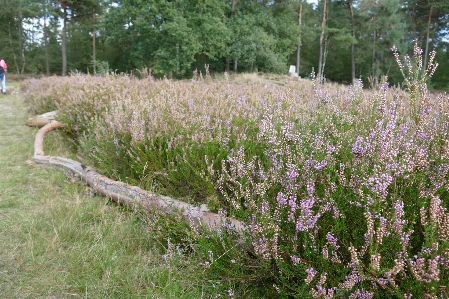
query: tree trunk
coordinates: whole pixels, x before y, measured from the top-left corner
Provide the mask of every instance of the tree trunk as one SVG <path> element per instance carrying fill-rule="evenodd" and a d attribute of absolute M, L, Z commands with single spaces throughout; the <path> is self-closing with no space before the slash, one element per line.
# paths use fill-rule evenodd
<path fill-rule="evenodd" d="M 62 40 L 62 76 L 65 76 L 67 73 L 67 47 L 66 43 L 67 25 L 67 7 L 65 3 L 63 3 L 63 21 Z"/>
<path fill-rule="evenodd" d="M 376 49 L 375 51 L 376 45 L 376 38 L 377 32 L 378 31 L 374 30 L 373 35 L 373 41 L 372 58 L 372 77 L 374 81 L 373 80 L 374 85 L 377 84 L 377 71 L 375 67 L 376 59 Z"/>
<path fill-rule="evenodd" d="M 427 68 L 427 60 L 429 44 L 430 34 L 430 30 L 432 17 L 433 7 L 433 2 L 432 0 L 430 7 L 428 22 L 427 27 L 426 44 L 424 57 L 423 70 L 426 70 Z"/>
<path fill-rule="evenodd" d="M 354 82 L 355 78 L 355 46 L 353 41 L 351 44 L 351 74 L 352 82 Z M 354 16 L 352 4 L 352 0 L 349 0 L 347 3 L 349 9 L 351 21 L 352 33 L 352 37 L 355 38 L 355 31 Z"/>
<path fill-rule="evenodd" d="M 49 68 L 49 62 L 48 45 L 47 26 L 47 7 L 48 3 L 46 2 L 45 1 L 45 5 L 44 22 L 44 35 L 43 33 L 44 38 L 45 56 L 46 70 L 46 74 L 48 77 L 50 73 Z"/>
<path fill-rule="evenodd" d="M 300 30 L 298 41 L 296 57 L 296 72 L 298 75 L 299 77 L 300 71 L 300 59 L 301 41 L 301 32 Z M 298 25 L 301 31 L 302 19 L 302 0 L 300 0 L 300 5 L 298 13 Z"/>
<path fill-rule="evenodd" d="M 22 19 L 22 15 L 20 12 L 19 17 L 18 24 L 18 38 L 19 48 L 21 59 L 20 58 L 21 62 L 20 74 L 23 74 L 25 69 L 25 48 L 23 40 L 23 32 Z"/>
<path fill-rule="evenodd" d="M 94 7 L 93 18 L 93 27 L 94 25 L 92 36 L 93 54 L 93 73 L 96 74 L 96 30 L 95 25 L 96 27 L 96 12 Z"/>
<path fill-rule="evenodd" d="M 115 202 L 135 210 L 148 209 L 156 208 L 170 214 L 179 214 L 194 227 L 198 229 L 203 225 L 212 229 L 220 228 L 227 223 L 234 227 L 237 231 L 241 232 L 246 228 L 245 224 L 233 218 L 226 218 L 214 213 L 210 212 L 205 205 L 197 207 L 182 201 L 165 196 L 156 194 L 142 189 L 136 186 L 129 185 L 122 182 L 114 181 L 100 174 L 77 161 L 56 156 L 45 156 L 43 147 L 45 135 L 50 131 L 63 127 L 62 123 L 56 121 L 52 121 L 39 130 L 35 137 L 34 152 L 32 160 L 36 163 L 55 168 L 62 168 L 72 172 L 90 185 L 94 191 L 101 195 L 109 198 Z"/>
<path fill-rule="evenodd" d="M 321 27 L 322 29 L 319 42 L 320 42 L 319 53 L 318 75 L 318 77 L 321 83 L 323 79 L 323 77 L 322 79 L 323 73 L 322 65 L 323 63 L 324 40 L 326 21 L 326 10 L 327 0 L 323 0 L 323 11 Z"/>
<path fill-rule="evenodd" d="M 417 39 L 416 35 L 417 33 L 417 25 L 416 10 L 417 4 L 415 1 L 413 4 L 413 9 L 410 13 L 411 23 L 413 24 L 412 27 L 412 33 L 413 39 Z"/>
<path fill-rule="evenodd" d="M 16 73 L 19 73 L 19 68 L 17 60 L 17 57 L 14 50 L 13 53 L 12 51 L 14 65 L 16 69 Z M 11 24 L 10 22 L 8 23 L 9 27 L 8 35 L 9 37 L 9 42 L 11 49 L 14 49 L 13 42 L 12 44 L 11 28 Z"/>
<path fill-rule="evenodd" d="M 236 5 L 237 5 L 237 0 L 232 0 L 231 6 L 231 10 L 232 14 L 234 13 Z"/>
<path fill-rule="evenodd" d="M 322 82 L 324 82 L 324 72 L 326 61 L 328 50 L 328 40 L 329 39 L 325 38 L 324 43 L 323 58 L 321 74 Z"/>

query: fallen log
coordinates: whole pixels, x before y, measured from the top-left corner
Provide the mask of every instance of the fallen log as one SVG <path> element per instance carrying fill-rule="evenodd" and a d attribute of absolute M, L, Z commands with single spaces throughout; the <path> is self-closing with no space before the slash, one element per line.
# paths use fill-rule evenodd
<path fill-rule="evenodd" d="M 100 174 L 91 168 L 84 165 L 77 161 L 57 156 L 46 156 L 44 153 L 44 139 L 46 134 L 53 130 L 63 127 L 63 123 L 53 120 L 41 128 L 35 136 L 34 151 L 34 155 L 31 159 L 36 163 L 50 167 L 66 169 L 77 175 L 83 180 L 88 183 L 95 192 L 112 200 L 117 203 L 128 207 L 135 210 L 156 208 L 170 214 L 177 214 L 181 213 L 183 218 L 198 229 L 203 225 L 213 229 L 226 225 L 232 227 L 238 231 L 242 231 L 246 228 L 242 222 L 234 218 L 224 217 L 209 211 L 206 205 L 196 206 L 165 196 L 153 193 L 142 189 L 136 186 L 132 186 L 121 182 L 112 180 Z"/>
<path fill-rule="evenodd" d="M 38 127 L 40 128 L 44 126 L 52 121 L 56 120 L 57 114 L 59 112 L 55 111 L 51 111 L 53 112 L 50 112 L 35 116 L 35 117 L 30 118 L 26 121 L 26 125 L 29 126 L 34 127 Z"/>

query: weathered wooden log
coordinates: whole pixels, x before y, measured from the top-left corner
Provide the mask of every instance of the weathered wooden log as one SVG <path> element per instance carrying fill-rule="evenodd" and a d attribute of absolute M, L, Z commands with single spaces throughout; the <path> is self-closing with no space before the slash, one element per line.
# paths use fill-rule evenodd
<path fill-rule="evenodd" d="M 59 112 L 55 111 L 50 112 L 40 115 L 38 115 L 34 117 L 30 118 L 26 121 L 26 125 L 29 126 L 34 127 L 38 127 L 40 128 L 44 126 L 52 121 L 56 120 L 57 114 Z"/>
<path fill-rule="evenodd" d="M 37 156 L 44 155 L 44 149 L 43 151 L 44 145 L 44 139 L 46 134 L 51 131 L 57 129 L 61 128 L 64 126 L 59 122 L 54 120 L 52 121 L 42 127 L 38 132 L 35 137 L 34 150 L 34 156 Z"/>
<path fill-rule="evenodd" d="M 91 186 L 95 192 L 109 198 L 114 201 L 135 210 L 144 209 L 156 208 L 170 214 L 176 214 L 181 213 L 185 219 L 198 228 L 202 225 L 205 225 L 212 229 L 218 228 L 224 225 L 229 225 L 233 227 L 238 231 L 244 231 L 245 225 L 238 220 L 233 218 L 223 217 L 215 213 L 210 212 L 204 204 L 198 207 L 179 200 L 147 191 L 135 186 L 112 180 L 100 174 L 91 168 L 84 165 L 77 161 L 57 156 L 45 156 L 44 151 L 44 139 L 46 134 L 55 129 L 63 127 L 62 123 L 53 120 L 39 130 L 35 137 L 34 152 L 32 160 L 36 163 L 51 167 L 62 168 L 70 171 L 77 175 Z"/>

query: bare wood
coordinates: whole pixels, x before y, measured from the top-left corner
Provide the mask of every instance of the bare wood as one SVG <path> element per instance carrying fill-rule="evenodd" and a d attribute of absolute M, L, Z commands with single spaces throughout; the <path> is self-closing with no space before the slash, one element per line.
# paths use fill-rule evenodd
<path fill-rule="evenodd" d="M 41 115 L 38 115 L 34 117 L 30 118 L 26 121 L 26 125 L 29 126 L 34 127 L 38 127 L 40 128 L 44 126 L 52 121 L 56 120 L 57 112 L 58 111 L 53 111 L 51 112 L 45 113 Z"/>
<path fill-rule="evenodd" d="M 63 127 L 62 123 L 61 123 L 57 121 L 50 121 L 47 125 L 43 126 L 38 132 L 35 137 L 34 150 L 34 156 L 44 155 L 44 149 L 43 151 L 44 143 L 44 138 L 47 133 L 55 129 L 58 129 Z"/>
<path fill-rule="evenodd" d="M 136 210 L 156 208 L 170 214 L 182 214 L 182 217 L 199 229 L 202 224 L 213 229 L 218 228 L 226 224 L 231 226 L 240 231 L 245 230 L 245 225 L 236 219 L 222 217 L 215 213 L 210 212 L 206 206 L 202 205 L 198 207 L 179 200 L 147 191 L 135 186 L 128 185 L 122 182 L 114 181 L 86 166 L 77 161 L 57 156 L 45 156 L 43 147 L 45 135 L 50 131 L 63 127 L 62 123 L 56 121 L 52 121 L 39 130 L 35 137 L 34 154 L 32 161 L 46 166 L 65 169 L 70 171 L 77 175 L 91 186 L 95 192 L 111 199 L 115 202 Z"/>

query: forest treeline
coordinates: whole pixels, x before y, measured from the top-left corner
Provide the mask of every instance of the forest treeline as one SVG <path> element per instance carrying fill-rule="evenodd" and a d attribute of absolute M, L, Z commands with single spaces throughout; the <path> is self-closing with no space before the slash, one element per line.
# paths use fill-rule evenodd
<path fill-rule="evenodd" d="M 155 77 L 190 78 L 195 68 L 204 73 L 207 64 L 210 72 L 256 72 L 287 73 L 290 65 L 295 65 L 301 77 L 309 77 L 312 72 L 328 80 L 343 83 L 351 83 L 354 78 L 362 78 L 366 83 L 378 81 L 382 75 L 387 75 L 391 84 L 395 84 L 403 80 L 391 51 L 392 46 L 397 48 L 400 55 L 413 52 L 413 44 L 416 39 L 424 53 L 424 66 L 434 50 L 440 66 L 429 85 L 437 89 L 449 89 L 449 24 L 449 0 L 319 0 L 313 4 L 308 0 L 122 0 L 0 0 L 0 55 L 9 63 L 9 72 L 21 74 L 65 75 L 71 71 L 102 73 L 107 71 L 128 72 L 149 68 Z"/>

